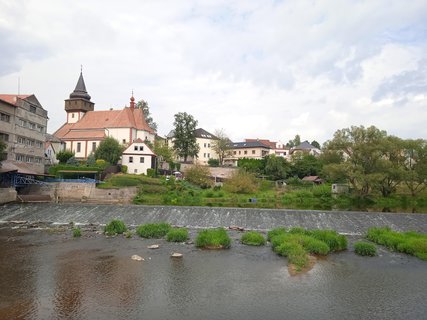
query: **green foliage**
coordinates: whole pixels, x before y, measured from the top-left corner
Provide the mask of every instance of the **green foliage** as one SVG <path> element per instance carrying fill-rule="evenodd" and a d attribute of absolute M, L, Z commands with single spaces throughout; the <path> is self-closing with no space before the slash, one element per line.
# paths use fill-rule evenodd
<path fill-rule="evenodd" d="M 286 234 L 287 231 L 286 228 L 282 227 L 278 227 L 278 228 L 273 229 L 268 232 L 267 235 L 267 239 L 268 241 L 272 241 L 273 238 L 277 236 Z"/>
<path fill-rule="evenodd" d="M 241 243 L 248 245 L 258 246 L 265 245 L 266 241 L 264 237 L 261 233 L 254 231 L 250 231 L 244 233 L 241 238 Z"/>
<path fill-rule="evenodd" d="M 154 121 L 149 110 L 149 107 L 148 102 L 144 101 L 146 100 L 141 100 L 136 103 L 136 108 L 138 109 L 142 109 L 144 116 L 145 120 L 149 127 L 155 131 L 157 131 L 157 127 L 158 127 L 157 123 L 155 122 Z"/>
<path fill-rule="evenodd" d="M 188 231 L 186 228 L 173 228 L 169 230 L 169 231 L 166 235 L 166 240 L 170 242 L 184 242 L 189 238 Z"/>
<path fill-rule="evenodd" d="M 196 141 L 195 133 L 196 127 L 198 122 L 190 115 L 185 112 L 181 112 L 174 115 L 174 139 L 173 141 L 174 145 L 173 147 L 178 156 L 183 157 L 185 163 L 188 157 L 195 157 L 199 151 L 199 147 Z"/>
<path fill-rule="evenodd" d="M 297 242 L 284 242 L 275 248 L 275 252 L 280 255 L 288 258 L 289 263 L 295 265 L 298 271 L 307 266 L 308 266 L 309 260 L 307 253 L 303 246 Z"/>
<path fill-rule="evenodd" d="M 92 166 L 90 167 L 96 166 L 96 161 L 95 157 L 93 153 L 91 153 L 88 157 L 86 161 L 86 166 Z"/>
<path fill-rule="evenodd" d="M 202 188 L 207 188 L 212 186 L 213 185 L 213 181 L 210 177 L 210 172 L 208 167 L 198 165 L 194 165 L 189 168 L 185 171 L 185 179 L 189 182 Z"/>
<path fill-rule="evenodd" d="M 307 176 L 311 176 L 320 175 L 321 169 L 322 169 L 322 165 L 319 159 L 313 155 L 301 153 L 297 153 L 292 156 L 292 163 L 290 171 L 290 175 L 299 177 L 301 179 Z"/>
<path fill-rule="evenodd" d="M 74 227 L 72 230 L 73 237 L 81 237 L 81 229 L 77 227 Z"/>
<path fill-rule="evenodd" d="M 117 140 L 111 137 L 107 137 L 100 143 L 98 147 L 95 151 L 95 157 L 98 161 L 98 159 L 102 159 L 109 163 L 113 164 L 113 165 L 117 164 L 117 163 L 121 156 L 123 151 L 123 147 L 121 146 Z"/>
<path fill-rule="evenodd" d="M 329 247 L 332 252 L 337 251 L 346 250 L 348 245 L 347 238 L 343 235 L 339 235 L 336 231 L 332 230 L 312 230 L 308 232 L 308 235 L 314 238 L 322 241 L 326 243 Z"/>
<path fill-rule="evenodd" d="M 140 237 L 147 238 L 161 238 L 165 236 L 171 229 L 171 228 L 170 224 L 162 222 L 163 223 L 156 223 L 146 224 L 138 226 L 136 232 Z"/>
<path fill-rule="evenodd" d="M 148 177 L 152 177 L 152 178 L 156 177 L 156 170 L 151 168 L 148 168 L 147 171 L 147 175 Z"/>
<path fill-rule="evenodd" d="M 278 180 L 285 179 L 290 172 L 291 168 L 290 164 L 287 161 L 287 160 L 282 157 L 277 157 L 277 156 L 273 154 L 265 157 L 265 164 L 264 173 L 268 176 L 273 180 Z"/>
<path fill-rule="evenodd" d="M 217 167 L 221 164 L 220 163 L 218 159 L 210 158 L 208 161 L 208 165 L 211 167 Z"/>
<path fill-rule="evenodd" d="M 78 167 L 80 166 L 80 162 L 73 156 L 69 158 L 66 162 L 67 165 L 71 166 Z"/>
<path fill-rule="evenodd" d="M 128 166 L 126 165 L 121 165 L 121 172 L 125 174 L 127 174 L 128 170 Z"/>
<path fill-rule="evenodd" d="M 7 144 L 4 140 L 0 139 L 0 168 L 1 166 L 1 161 L 5 160 L 6 159 L 5 155 L 7 148 Z"/>
<path fill-rule="evenodd" d="M 225 181 L 223 189 L 228 192 L 240 194 L 245 194 L 254 193 L 257 191 L 258 187 L 255 177 L 250 173 L 243 170 L 239 170 L 239 171 L 234 173 L 229 179 Z"/>
<path fill-rule="evenodd" d="M 102 159 L 97 159 L 96 161 L 96 165 L 101 168 L 105 169 L 109 164 L 108 162 Z"/>
<path fill-rule="evenodd" d="M 402 233 L 391 230 L 388 226 L 383 228 L 370 228 L 367 233 L 366 238 L 371 241 L 384 246 L 394 251 L 400 252 L 415 256 L 423 260 L 427 260 L 427 235 L 414 232 L 410 232 Z"/>
<path fill-rule="evenodd" d="M 133 234 L 130 230 L 128 230 L 124 232 L 124 236 L 127 238 L 132 238 Z"/>
<path fill-rule="evenodd" d="M 216 153 L 218 156 L 218 165 L 223 165 L 224 159 L 224 158 L 230 154 L 230 140 L 226 134 L 225 133 L 223 129 L 219 130 L 215 130 L 215 135 L 217 139 L 213 143 L 211 147 Z M 216 165 L 212 165 L 210 166 L 214 166 Z"/>
<path fill-rule="evenodd" d="M 123 234 L 127 229 L 123 221 L 119 220 L 112 220 L 111 222 L 106 225 L 104 229 L 104 233 L 107 235 Z"/>
<path fill-rule="evenodd" d="M 243 159 L 239 159 L 237 164 L 239 168 L 245 169 L 245 171 L 250 172 L 256 174 L 260 174 L 264 172 L 266 160 L 264 159 L 257 159 L 241 158 Z"/>
<path fill-rule="evenodd" d="M 231 240 L 226 231 L 222 227 L 217 229 L 213 229 L 200 231 L 197 236 L 195 243 L 197 247 L 206 248 L 229 248 L 231 244 Z"/>
<path fill-rule="evenodd" d="M 68 150 L 62 150 L 64 151 L 59 151 L 56 155 L 56 159 L 62 164 L 68 163 L 67 162 L 70 158 L 74 157 L 74 153 L 72 151 Z"/>
<path fill-rule="evenodd" d="M 377 254 L 375 245 L 371 243 L 360 241 L 356 242 L 354 244 L 355 253 L 362 256 L 376 256 Z"/>

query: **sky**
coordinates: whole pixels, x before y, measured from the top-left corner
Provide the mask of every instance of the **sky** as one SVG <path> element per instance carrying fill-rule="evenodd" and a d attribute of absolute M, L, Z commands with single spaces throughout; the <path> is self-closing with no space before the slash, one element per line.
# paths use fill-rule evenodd
<path fill-rule="evenodd" d="M 214 0 L 75 1 L 63 0 L 0 0 L 0 93 L 17 93 L 19 81 L 20 94 L 35 94 L 49 115 L 48 132 L 52 133 L 65 122 L 64 101 L 74 89 L 82 67 L 87 89 L 97 110 L 120 109 L 127 105 L 133 90 L 136 100 L 147 100 L 160 135 L 165 135 L 173 128 L 174 114 L 186 111 L 198 121 L 198 126 L 212 133 L 221 129 L 235 142 L 249 137 L 286 142 L 299 133 L 302 140 L 324 142 L 332 138 L 336 130 L 353 126 L 375 126 L 401 138 L 427 138 L 427 1 L 358 0 L 344 1 Z"/>

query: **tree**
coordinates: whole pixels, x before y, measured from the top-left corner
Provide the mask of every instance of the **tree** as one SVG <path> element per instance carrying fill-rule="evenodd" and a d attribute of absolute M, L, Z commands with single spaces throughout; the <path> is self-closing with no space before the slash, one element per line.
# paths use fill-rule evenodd
<path fill-rule="evenodd" d="M 174 129 L 174 145 L 173 147 L 178 156 L 183 157 L 185 163 L 188 157 L 196 157 L 199 151 L 199 147 L 196 141 L 195 133 L 196 127 L 198 122 L 190 115 L 185 112 L 175 114 Z"/>
<path fill-rule="evenodd" d="M 173 163 L 174 157 L 174 153 L 173 149 L 169 147 L 165 140 L 160 139 L 156 139 L 154 142 L 153 149 L 154 152 L 157 156 L 157 161 L 156 163 L 160 165 L 161 168 L 163 163 L 169 163 L 170 165 L 170 169 L 172 170 L 173 169 L 171 164 Z"/>
<path fill-rule="evenodd" d="M 289 140 L 287 144 L 286 145 L 287 147 L 292 148 L 297 146 L 301 144 L 301 139 L 299 134 L 297 134 L 293 140 Z"/>
<path fill-rule="evenodd" d="M 156 122 L 154 122 L 154 121 L 149 110 L 148 102 L 145 101 L 145 100 L 141 100 L 136 103 L 136 108 L 142 109 L 145 119 L 149 127 L 156 131 L 158 126 Z"/>
<path fill-rule="evenodd" d="M 62 150 L 64 151 L 60 151 L 56 154 L 56 158 L 61 164 L 67 163 L 67 161 L 75 155 L 74 152 L 73 152 L 69 150 Z"/>
<path fill-rule="evenodd" d="M 218 139 L 212 144 L 212 149 L 217 153 L 219 162 L 219 165 L 222 166 L 224 162 L 224 158 L 230 153 L 230 143 L 231 141 L 225 133 L 223 129 L 221 129 L 215 131 L 215 135 Z"/>
<path fill-rule="evenodd" d="M 322 165 L 319 159 L 313 155 L 297 153 L 297 154 L 292 155 L 291 176 L 297 176 L 301 179 L 307 176 L 312 176 L 319 175 L 322 167 Z"/>
<path fill-rule="evenodd" d="M 320 142 L 318 142 L 315 140 L 314 139 L 311 143 L 311 145 L 319 149 L 321 149 L 321 147 L 319 143 Z"/>
<path fill-rule="evenodd" d="M 120 158 L 123 151 L 122 147 L 117 140 L 111 137 L 107 137 L 102 141 L 98 147 L 95 152 L 95 157 L 97 160 L 100 159 L 104 160 L 111 164 L 115 165 L 118 161 Z"/>
<path fill-rule="evenodd" d="M 265 168 L 264 170 L 266 175 L 270 176 L 273 180 L 278 180 L 285 179 L 289 173 L 290 171 L 290 166 L 288 162 L 282 157 L 277 157 L 277 156 L 273 154 L 265 157 Z"/>
<path fill-rule="evenodd" d="M 372 126 L 368 128 L 352 126 L 351 128 L 347 128 L 336 131 L 332 140 L 327 142 L 324 149 L 330 154 L 335 153 L 342 156 L 343 161 L 339 163 L 333 163 L 331 166 L 325 165 L 324 170 L 327 174 L 331 172 L 343 174 L 355 190 L 361 196 L 366 196 L 377 186 L 381 184 L 381 180 L 384 179 L 384 160 L 386 159 L 384 151 L 384 144 L 386 141 L 387 133 Z"/>
<path fill-rule="evenodd" d="M 427 188 L 427 140 L 417 139 L 419 140 L 406 140 L 403 142 L 404 148 L 405 164 L 404 166 L 403 181 L 406 185 L 410 191 L 412 196 L 414 197 L 423 190 Z"/>

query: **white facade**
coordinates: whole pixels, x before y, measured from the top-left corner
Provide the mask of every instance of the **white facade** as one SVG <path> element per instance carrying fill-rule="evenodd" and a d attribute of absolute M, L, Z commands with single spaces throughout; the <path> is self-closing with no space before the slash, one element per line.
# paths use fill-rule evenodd
<path fill-rule="evenodd" d="M 147 169 L 154 167 L 156 154 L 140 139 L 138 140 L 134 142 L 123 152 L 122 159 L 122 165 L 126 165 L 128 169 L 127 172 L 130 174 L 147 174 Z"/>

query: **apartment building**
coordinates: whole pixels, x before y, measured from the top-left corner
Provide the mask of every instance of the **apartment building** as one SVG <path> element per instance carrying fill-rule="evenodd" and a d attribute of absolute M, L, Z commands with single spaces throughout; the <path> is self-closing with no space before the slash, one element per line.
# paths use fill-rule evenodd
<path fill-rule="evenodd" d="M 42 106 L 34 94 L 19 95 L 9 94 L 0 94 L 0 138 L 7 143 L 6 154 L 4 164 L 12 164 L 20 173 L 33 173 L 44 174 L 44 160 L 45 156 L 44 152 L 46 131 L 48 119 L 47 111 Z"/>

